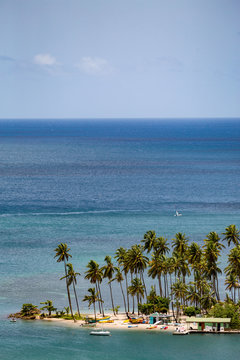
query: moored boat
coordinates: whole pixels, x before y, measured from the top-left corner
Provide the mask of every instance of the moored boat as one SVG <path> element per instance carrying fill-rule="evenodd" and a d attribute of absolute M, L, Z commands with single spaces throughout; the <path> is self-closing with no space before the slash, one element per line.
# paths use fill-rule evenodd
<path fill-rule="evenodd" d="M 112 334 L 108 331 L 106 331 L 102 329 L 100 330 L 94 330 L 90 332 L 90 335 L 101 336 L 109 336 Z"/>

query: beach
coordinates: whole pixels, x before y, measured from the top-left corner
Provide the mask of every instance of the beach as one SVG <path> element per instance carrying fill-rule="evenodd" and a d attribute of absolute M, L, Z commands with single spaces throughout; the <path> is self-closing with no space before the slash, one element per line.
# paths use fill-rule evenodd
<path fill-rule="evenodd" d="M 167 325 L 165 326 L 161 325 L 157 325 L 157 328 L 148 329 L 151 324 L 145 323 L 137 324 L 137 327 L 135 324 L 131 324 L 131 322 L 126 322 L 127 318 L 125 312 L 120 314 L 116 315 L 105 314 L 105 316 L 110 316 L 110 319 L 113 320 L 113 323 L 109 323 L 103 322 L 105 323 L 98 322 L 95 324 L 94 329 L 114 330 L 125 330 L 130 331 L 134 330 L 139 331 L 150 331 L 173 332 L 179 326 L 173 325 Z M 74 323 L 74 320 L 69 320 L 54 318 L 47 318 L 39 321 L 48 321 L 64 326 L 70 326 L 74 328 L 79 327 L 86 327 L 87 331 L 91 329 L 91 326 L 87 327 L 85 321 L 81 320 L 76 320 Z M 101 317 L 101 313 L 96 316 Z M 182 326 L 186 325 L 183 321 Z M 91 318 L 94 318 L 94 316 L 90 315 Z M 128 326 L 135 325 L 131 328 Z"/>

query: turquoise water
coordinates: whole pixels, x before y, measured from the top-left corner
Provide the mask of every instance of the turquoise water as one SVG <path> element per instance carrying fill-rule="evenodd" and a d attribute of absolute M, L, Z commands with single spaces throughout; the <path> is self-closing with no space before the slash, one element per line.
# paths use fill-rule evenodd
<path fill-rule="evenodd" d="M 201 243 L 208 232 L 215 231 L 222 233 L 227 225 L 234 223 L 240 228 L 240 120 L 225 119 L 220 121 L 144 121 L 138 122 L 128 121 L 92 121 L 84 122 L 60 121 L 25 122 L 21 121 L 0 122 L 0 234 L 2 255 L 0 259 L 0 309 L 1 349 L 6 359 L 60 359 L 69 354 L 67 358 L 95 359 L 104 345 L 104 358 L 108 359 L 114 353 L 114 358 L 125 359 L 123 349 L 134 358 L 137 349 L 142 348 L 137 353 L 139 359 L 151 358 L 147 354 L 157 355 L 159 359 L 174 359 L 187 354 L 191 358 L 203 359 L 205 348 L 214 353 L 209 358 L 228 358 L 223 356 L 237 348 L 237 336 L 206 336 L 202 337 L 197 335 L 179 339 L 165 334 L 146 334 L 117 332 L 109 339 L 91 339 L 86 331 L 59 327 L 47 324 L 19 322 L 11 325 L 6 319 L 7 313 L 19 310 L 23 302 L 30 302 L 36 305 L 47 299 L 53 300 L 55 306 L 60 309 L 67 305 L 64 282 L 59 280 L 63 273 L 63 264 L 57 264 L 54 258 L 54 248 L 61 242 L 67 242 L 73 255 L 72 262 L 76 270 L 84 274 L 86 264 L 91 258 L 102 264 L 106 254 L 113 255 L 118 246 L 129 247 L 142 239 L 145 232 L 151 229 L 170 239 L 179 231 L 186 233 L 190 240 Z M 77 291 L 80 301 L 85 295 L 89 285 L 82 276 L 79 280 Z M 107 311 L 111 307 L 107 285 L 103 284 L 104 305 Z M 123 306 L 119 288 L 114 283 L 113 290 L 116 304 Z M 226 249 L 222 257 L 221 268 L 226 265 Z M 220 278 L 221 293 L 224 297 L 224 283 Z M 176 210 L 183 213 L 182 217 L 173 217 Z M 86 303 L 81 303 L 81 310 L 87 312 Z"/>
<path fill-rule="evenodd" d="M 217 360 L 224 360 L 237 358 L 240 348 L 239 335 L 192 335 L 180 337 L 173 336 L 167 333 L 140 332 L 132 330 L 127 331 L 123 330 L 115 330 L 111 331 L 111 337 L 97 337 L 89 336 L 89 330 L 78 328 L 65 327 L 58 325 L 35 322 L 23 322 L 19 321 L 15 324 L 7 323 L 1 328 L 0 347 L 2 360 L 23 359 L 39 360 L 40 359 L 53 360 L 70 359 L 68 360 L 109 359 L 133 359 L 146 360 L 155 358 L 165 360 L 189 360 L 193 359 L 200 360 L 206 359 Z"/>

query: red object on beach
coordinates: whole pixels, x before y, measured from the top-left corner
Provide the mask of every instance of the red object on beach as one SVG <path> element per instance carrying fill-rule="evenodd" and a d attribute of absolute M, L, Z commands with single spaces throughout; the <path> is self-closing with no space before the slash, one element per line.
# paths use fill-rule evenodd
<path fill-rule="evenodd" d="M 168 329 L 167 325 L 165 328 L 164 326 L 164 330 Z"/>

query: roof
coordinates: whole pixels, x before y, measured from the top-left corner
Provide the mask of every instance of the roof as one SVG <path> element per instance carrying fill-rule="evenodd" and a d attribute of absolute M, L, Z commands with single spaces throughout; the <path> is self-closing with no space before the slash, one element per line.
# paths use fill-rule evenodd
<path fill-rule="evenodd" d="M 190 323 L 188 322 L 194 323 L 192 322 L 201 323 L 230 323 L 231 319 L 232 318 L 218 318 L 208 317 L 210 318 L 203 317 L 205 318 L 197 317 L 187 317 L 186 320 L 186 322 Z"/>

